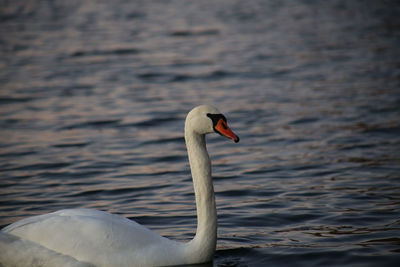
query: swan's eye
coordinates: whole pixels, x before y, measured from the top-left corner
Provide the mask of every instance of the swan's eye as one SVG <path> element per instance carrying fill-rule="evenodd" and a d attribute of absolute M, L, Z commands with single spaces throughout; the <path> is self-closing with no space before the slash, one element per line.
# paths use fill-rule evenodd
<path fill-rule="evenodd" d="M 213 127 L 216 127 L 221 119 L 224 123 L 225 121 L 225 126 L 224 126 L 225 128 L 226 124 L 227 121 L 224 115 L 220 114 L 212 114 L 208 113 L 207 116 L 211 119 L 213 123 Z"/>

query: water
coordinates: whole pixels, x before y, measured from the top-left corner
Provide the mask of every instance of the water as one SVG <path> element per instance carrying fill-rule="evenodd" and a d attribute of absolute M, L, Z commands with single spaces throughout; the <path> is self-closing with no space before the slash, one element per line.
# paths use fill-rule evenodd
<path fill-rule="evenodd" d="M 4 226 L 22 218 L 66 208 L 96 208 L 131 218 L 170 238 L 186 241 L 193 237 L 196 224 L 194 198 L 183 136 L 184 117 L 191 108 L 202 103 L 213 103 L 227 116 L 231 127 L 242 139 L 237 145 L 216 135 L 208 137 L 208 148 L 212 158 L 219 222 L 217 250 L 213 266 L 395 266 L 400 260 L 400 37 L 400 6 L 397 1 L 175 1 L 121 1 L 3 1 L 0 11 L 0 225 Z"/>

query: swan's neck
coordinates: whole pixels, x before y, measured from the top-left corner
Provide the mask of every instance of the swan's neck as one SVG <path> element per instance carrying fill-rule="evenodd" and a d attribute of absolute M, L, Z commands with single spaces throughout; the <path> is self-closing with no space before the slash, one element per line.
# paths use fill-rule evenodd
<path fill-rule="evenodd" d="M 191 250 L 205 261 L 211 261 L 216 247 L 217 233 L 217 217 L 215 199 L 211 173 L 211 162 L 206 149 L 205 135 L 200 135 L 190 130 L 185 132 L 185 137 L 194 187 L 197 211 L 197 230 L 194 239 L 190 242 L 189 246 Z"/>

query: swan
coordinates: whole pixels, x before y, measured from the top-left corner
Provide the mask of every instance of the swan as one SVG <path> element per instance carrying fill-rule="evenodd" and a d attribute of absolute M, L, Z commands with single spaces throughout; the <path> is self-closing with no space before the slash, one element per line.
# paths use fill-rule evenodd
<path fill-rule="evenodd" d="M 217 216 L 214 192 L 211 174 L 211 162 L 206 148 L 205 135 L 214 132 L 231 139 L 235 142 L 239 142 L 239 137 L 228 127 L 226 118 L 214 107 L 207 105 L 202 105 L 192 109 L 186 117 L 184 133 L 194 188 L 197 213 L 197 229 L 194 238 L 187 243 L 170 240 L 129 219 L 102 211 L 89 209 L 66 209 L 47 214 L 27 218 L 16 222 L 2 229 L 3 232 L 34 243 L 57 254 L 61 254 L 74 259 L 78 261 L 101 267 L 112 266 L 166 266 L 205 263 L 212 261 L 216 247 L 217 235 Z"/>

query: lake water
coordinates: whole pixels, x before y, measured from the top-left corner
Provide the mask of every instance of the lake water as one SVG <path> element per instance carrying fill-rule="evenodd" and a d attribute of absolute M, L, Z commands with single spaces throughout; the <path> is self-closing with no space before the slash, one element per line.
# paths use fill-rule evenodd
<path fill-rule="evenodd" d="M 227 117 L 231 127 L 242 139 L 237 145 L 216 135 L 207 138 L 212 161 L 219 221 L 217 249 L 213 266 L 395 266 L 400 260 L 400 8 L 398 1 L 289 1 L 250 0 L 246 1 L 212 0 L 202 1 L 76 1 L 70 1 L 2 1 L 0 9 L 0 227 L 29 216 L 67 208 L 92 208 L 104 210 L 131 218 L 169 238 L 186 241 L 193 237 L 196 224 L 194 197 L 183 135 L 184 120 L 187 112 L 198 104 L 209 103 L 218 107 Z"/>

